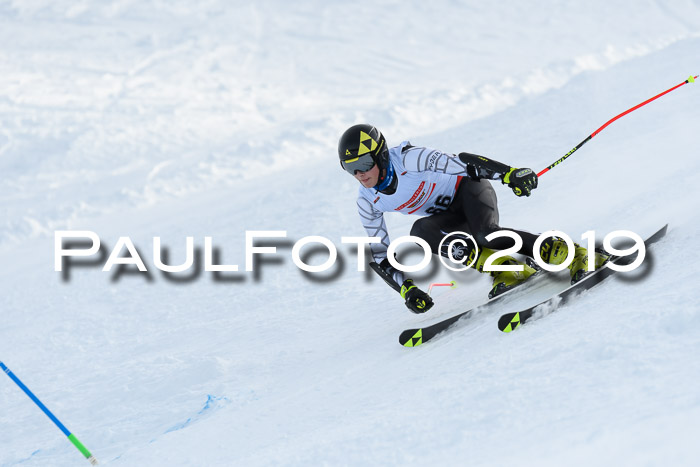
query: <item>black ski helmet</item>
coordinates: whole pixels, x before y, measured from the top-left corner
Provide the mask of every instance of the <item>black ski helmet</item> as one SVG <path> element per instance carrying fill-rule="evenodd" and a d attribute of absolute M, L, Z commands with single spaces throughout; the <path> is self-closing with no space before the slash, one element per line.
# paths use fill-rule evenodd
<path fill-rule="evenodd" d="M 338 151 L 341 167 L 343 167 L 343 161 L 350 161 L 358 158 L 366 154 L 370 155 L 381 171 L 389 166 L 389 154 L 385 138 L 377 128 L 368 124 L 357 124 L 347 129 L 340 138 L 338 147 Z"/>

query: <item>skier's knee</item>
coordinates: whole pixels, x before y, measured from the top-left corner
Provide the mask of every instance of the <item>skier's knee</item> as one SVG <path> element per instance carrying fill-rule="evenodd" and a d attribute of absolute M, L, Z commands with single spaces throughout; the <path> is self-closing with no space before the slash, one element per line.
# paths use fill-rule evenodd
<path fill-rule="evenodd" d="M 410 231 L 410 235 L 413 236 L 417 237 L 422 238 L 422 234 L 424 230 L 423 225 L 424 218 L 423 218 L 416 220 L 412 226 Z"/>
<path fill-rule="evenodd" d="M 439 227 L 433 224 L 435 224 L 430 217 L 423 217 L 414 222 L 412 226 L 410 231 L 410 235 L 425 239 L 432 237 L 435 233 L 440 231 Z"/>
<path fill-rule="evenodd" d="M 482 245 L 489 245 L 492 243 L 486 237 L 502 229 L 496 225 L 490 225 L 490 226 L 482 228 L 472 234 L 477 244 Z M 502 249 L 497 247 L 496 247 L 498 249 Z"/>
<path fill-rule="evenodd" d="M 473 263 L 475 257 L 478 253 L 478 248 L 477 244 L 473 239 L 460 234 L 448 234 L 444 239 L 440 247 L 440 255 L 453 261 L 454 262 L 468 264 Z"/>

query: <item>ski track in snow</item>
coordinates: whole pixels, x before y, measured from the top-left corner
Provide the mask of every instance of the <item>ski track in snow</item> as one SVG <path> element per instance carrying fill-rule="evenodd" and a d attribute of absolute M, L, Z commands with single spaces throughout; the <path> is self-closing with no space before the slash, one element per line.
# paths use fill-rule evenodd
<path fill-rule="evenodd" d="M 0 250 L 2 293 L 0 357 L 103 463 L 109 465 L 532 465 L 694 465 L 693 436 L 700 427 L 699 377 L 695 267 L 698 261 L 700 191 L 696 183 L 700 87 L 692 83 L 617 121 L 544 177 L 531 198 L 521 199 L 497 185 L 502 225 L 539 231 L 555 228 L 575 236 L 594 228 L 599 239 L 612 230 L 627 229 L 644 236 L 668 221 L 669 234 L 650 251 L 647 276 L 637 280 L 611 279 L 554 313 L 507 336 L 496 329 L 497 316 L 537 297 L 505 300 L 501 308 L 476 314 L 451 333 L 415 350 L 398 346 L 398 334 L 483 302 L 490 280 L 477 274 L 440 272 L 435 280 L 457 280 L 457 290 L 435 290 L 437 305 L 428 316 L 412 316 L 393 292 L 370 273 L 357 273 L 353 249 L 340 244 L 340 236 L 363 235 L 355 210 L 356 183 L 337 168 L 336 139 L 345 127 L 362 119 L 378 124 L 392 144 L 408 137 L 415 144 L 485 154 L 504 162 L 541 170 L 613 116 L 699 72 L 700 6 L 697 2 L 573 5 L 553 0 L 536 7 L 508 0 L 495 8 L 476 3 L 361 3 L 353 10 L 334 2 L 246 4 L 242 2 L 59 2 L 38 1 L 0 3 L 0 201 Z M 0 385 L 0 466 L 67 466 L 85 462 L 55 426 L 6 378 Z M 153 268 L 152 238 L 160 235 L 174 265 L 184 262 L 184 238 L 192 235 L 201 250 L 204 236 L 213 236 L 223 264 L 244 265 L 245 230 L 287 230 L 289 242 L 279 245 L 279 262 L 260 265 L 259 278 L 243 271 L 217 283 L 208 272 L 177 284 Z M 53 230 L 67 228 L 97 231 L 109 252 L 120 236 L 131 236 L 151 275 L 102 273 L 99 267 L 74 268 L 65 283 L 53 269 Z M 305 278 L 291 262 L 291 242 L 307 235 L 323 235 L 337 244 L 345 265 L 336 279 L 319 283 Z M 392 238 L 407 234 L 414 217 L 387 217 Z"/>

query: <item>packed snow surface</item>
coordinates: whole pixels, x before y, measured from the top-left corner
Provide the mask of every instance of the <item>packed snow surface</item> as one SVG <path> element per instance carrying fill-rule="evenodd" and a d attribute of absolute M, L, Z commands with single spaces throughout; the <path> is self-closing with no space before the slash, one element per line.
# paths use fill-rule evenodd
<path fill-rule="evenodd" d="M 485 155 L 517 167 L 546 168 L 616 114 L 700 73 L 700 1 L 686 1 L 486 2 L 171 1 L 5 0 L 0 9 L 0 358 L 106 466 L 396 465 L 697 466 L 696 438 L 700 428 L 700 346 L 697 266 L 700 262 L 700 156 L 700 83 L 689 83 L 615 122 L 545 176 L 531 198 L 518 198 L 497 182 L 502 225 L 537 232 L 558 229 L 577 239 L 592 229 L 599 240 L 614 230 L 630 230 L 644 237 L 668 222 L 668 235 L 650 251 L 642 271 L 608 281 L 562 309 L 509 335 L 497 331 L 497 316 L 523 304 L 516 299 L 473 317 L 434 342 L 412 349 L 399 346 L 401 330 L 422 326 L 484 302 L 491 280 L 473 271 L 452 273 L 432 262 L 436 275 L 415 274 L 424 290 L 431 281 L 456 280 L 458 289 L 435 288 L 435 307 L 424 316 L 410 314 L 399 296 L 370 272 L 359 272 L 355 246 L 341 244 L 341 236 L 364 236 L 355 208 L 357 183 L 337 166 L 336 143 L 345 128 L 360 121 L 377 124 L 392 145 L 404 140 L 452 153 L 464 151 Z M 0 466 L 87 466 L 80 453 L 8 377 L 0 378 Z M 103 253 L 61 272 L 54 271 L 54 231 L 92 231 L 100 237 Z M 304 274 L 293 264 L 293 243 L 309 235 L 324 236 L 337 246 L 340 261 L 329 272 Z M 286 231 L 286 238 L 268 238 L 277 254 L 262 254 L 253 272 L 246 271 L 246 231 Z M 101 270 L 120 237 L 130 237 L 149 272 L 140 274 L 134 266 Z M 187 237 L 194 237 L 196 267 L 168 276 L 155 267 L 153 237 L 160 237 L 166 264 L 184 264 Z M 204 272 L 205 237 L 212 237 L 217 264 L 239 265 L 239 272 Z M 387 215 L 392 238 L 407 235 L 415 218 Z M 308 264 L 323 264 L 328 251 L 306 247 Z"/>

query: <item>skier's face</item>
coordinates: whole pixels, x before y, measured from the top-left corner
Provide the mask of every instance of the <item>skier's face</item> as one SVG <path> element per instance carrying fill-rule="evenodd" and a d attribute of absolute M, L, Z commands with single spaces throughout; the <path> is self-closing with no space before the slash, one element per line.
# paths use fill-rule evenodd
<path fill-rule="evenodd" d="M 366 188 L 371 188 L 377 185 L 379 176 L 379 168 L 376 163 L 371 169 L 364 172 L 356 171 L 354 177 Z"/>

